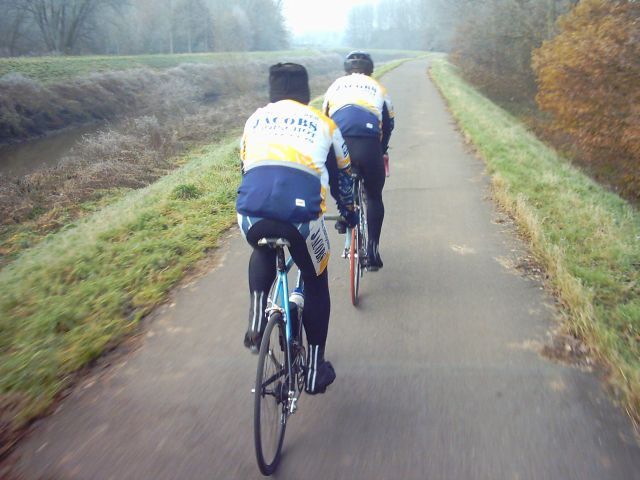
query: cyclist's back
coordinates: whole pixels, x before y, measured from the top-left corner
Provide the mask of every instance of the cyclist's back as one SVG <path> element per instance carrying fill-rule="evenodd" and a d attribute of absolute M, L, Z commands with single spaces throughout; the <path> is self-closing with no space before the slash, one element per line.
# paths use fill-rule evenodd
<path fill-rule="evenodd" d="M 325 97 L 324 110 L 341 128 L 342 136 L 352 136 L 380 138 L 382 133 L 383 115 L 390 117 L 388 96 L 385 89 L 379 82 L 363 73 L 356 72 L 339 78 L 329 87 Z"/>

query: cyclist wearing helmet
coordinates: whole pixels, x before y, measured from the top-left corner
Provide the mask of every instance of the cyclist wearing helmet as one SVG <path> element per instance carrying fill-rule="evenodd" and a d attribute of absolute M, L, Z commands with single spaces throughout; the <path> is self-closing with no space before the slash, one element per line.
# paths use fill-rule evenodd
<path fill-rule="evenodd" d="M 392 104 L 385 88 L 369 75 L 373 74 L 374 65 L 370 55 L 361 51 L 355 51 L 348 54 L 344 62 L 344 68 L 347 75 L 336 80 L 329 88 L 325 95 L 323 106 L 323 112 L 332 118 L 340 128 L 350 153 L 352 164 L 357 167 L 363 178 L 367 200 L 368 238 L 366 265 L 369 271 L 376 271 L 383 266 L 379 251 L 379 241 L 384 215 L 384 205 L 382 199 L 382 192 L 385 181 L 384 156 L 387 152 L 389 140 L 394 126 L 394 113 Z"/>
<path fill-rule="evenodd" d="M 327 266 L 329 258 L 329 243 L 324 221 L 326 191 L 329 186 L 341 213 L 353 227 L 358 221 L 354 210 L 349 154 L 340 131 L 332 120 L 317 110 L 307 105 L 310 98 L 307 71 L 302 65 L 287 63 L 270 66 L 269 87 L 270 103 L 256 111 L 246 122 L 241 143 L 241 154 L 243 175 L 236 204 L 239 225 L 244 236 L 253 249 L 249 264 L 250 309 L 249 324 L 244 340 L 245 346 L 257 353 L 266 324 L 265 312 L 269 290 L 275 278 L 275 250 L 256 244 L 263 237 L 285 237 L 290 243 L 290 254 L 302 273 L 305 291 L 305 306 L 302 318 L 309 345 L 306 390 L 310 394 L 323 393 L 335 378 L 335 372 L 330 362 L 324 360 L 324 355 L 330 312 Z"/>

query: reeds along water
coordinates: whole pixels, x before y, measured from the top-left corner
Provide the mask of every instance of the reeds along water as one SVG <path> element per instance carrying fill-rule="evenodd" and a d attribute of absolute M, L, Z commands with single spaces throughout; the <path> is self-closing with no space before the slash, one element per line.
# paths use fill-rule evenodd
<path fill-rule="evenodd" d="M 39 212 L 58 206 L 69 206 L 93 197 L 96 191 L 118 187 L 139 188 L 149 184 L 172 168 L 170 159 L 187 145 L 216 141 L 224 132 L 241 126 L 253 110 L 267 101 L 267 68 L 274 60 L 253 61 L 221 65 L 201 64 L 188 64 L 162 71 L 145 69 L 97 74 L 73 80 L 65 84 L 45 86 L 16 75 L 5 76 L 0 81 L 11 86 L 9 93 L 0 87 L 0 109 L 6 109 L 1 116 L 5 132 L 21 128 L 26 136 L 60 125 L 68 127 L 67 119 L 105 120 L 110 122 L 95 132 L 83 135 L 57 160 L 48 158 L 41 162 L 48 168 L 40 168 L 18 178 L 0 174 L 0 224 L 19 223 Z M 341 74 L 342 60 L 337 54 L 294 59 L 307 66 L 310 72 L 313 93 L 319 95 L 335 77 Z M 71 115 L 63 106 L 68 104 L 78 113 Z M 50 113 L 46 115 L 37 113 L 39 108 L 48 108 Z M 8 116 L 20 127 L 8 127 Z M 57 111 L 58 122 L 53 121 Z"/>

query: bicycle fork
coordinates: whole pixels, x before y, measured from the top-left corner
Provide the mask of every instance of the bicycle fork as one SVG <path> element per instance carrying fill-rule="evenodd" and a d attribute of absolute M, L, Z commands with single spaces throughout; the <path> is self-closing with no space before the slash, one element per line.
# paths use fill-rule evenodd
<path fill-rule="evenodd" d="M 353 228 L 347 228 L 346 234 L 345 237 L 345 243 L 344 250 L 342 256 L 342 258 L 348 258 L 351 246 L 352 236 L 352 232 Z"/>

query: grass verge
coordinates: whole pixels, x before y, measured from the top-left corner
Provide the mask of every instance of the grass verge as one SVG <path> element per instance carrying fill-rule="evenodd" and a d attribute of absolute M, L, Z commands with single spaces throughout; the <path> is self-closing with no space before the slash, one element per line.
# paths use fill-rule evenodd
<path fill-rule="evenodd" d="M 237 159 L 237 139 L 219 145 L 207 147 L 192 154 L 185 166 L 144 189 L 130 192 L 113 204 L 52 236 L 18 257 L 0 272 L 0 413 L 0 436 L 9 436 L 31 419 L 45 411 L 57 395 L 69 382 L 73 373 L 97 357 L 121 338 L 135 330 L 139 319 L 161 301 L 166 293 L 207 250 L 215 246 L 221 233 L 235 222 L 235 197 L 239 174 Z"/>
<path fill-rule="evenodd" d="M 630 204 L 593 181 L 539 140 L 511 115 L 497 106 L 460 78 L 453 66 L 443 59 L 434 59 L 431 69 L 431 76 L 445 98 L 463 131 L 486 161 L 497 201 L 513 215 L 529 242 L 534 253 L 546 268 L 551 286 L 562 303 L 569 330 L 587 342 L 609 368 L 611 383 L 619 394 L 629 414 L 636 420 L 640 418 L 640 215 Z"/>

